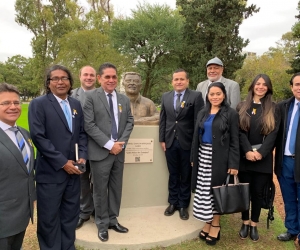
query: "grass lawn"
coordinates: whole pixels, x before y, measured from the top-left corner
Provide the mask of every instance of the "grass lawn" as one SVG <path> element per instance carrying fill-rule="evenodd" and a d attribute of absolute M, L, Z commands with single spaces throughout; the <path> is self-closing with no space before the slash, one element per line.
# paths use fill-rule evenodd
<path fill-rule="evenodd" d="M 29 130 L 28 121 L 28 108 L 29 104 L 22 104 L 22 111 L 21 115 L 17 121 L 17 125 L 26 129 Z"/>

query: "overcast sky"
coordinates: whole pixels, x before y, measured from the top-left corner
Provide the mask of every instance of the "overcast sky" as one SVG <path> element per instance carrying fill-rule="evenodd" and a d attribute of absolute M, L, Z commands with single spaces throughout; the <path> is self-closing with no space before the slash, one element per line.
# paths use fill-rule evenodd
<path fill-rule="evenodd" d="M 298 21 L 295 17 L 298 13 L 297 8 L 298 0 L 248 0 L 248 5 L 255 4 L 262 9 L 256 14 L 244 21 L 240 28 L 240 35 L 244 38 L 248 38 L 251 42 L 244 50 L 257 53 L 260 55 L 268 50 L 268 47 L 275 46 L 275 42 L 279 40 L 283 34 L 291 30 L 292 26 Z M 25 27 L 19 26 L 14 20 L 15 16 L 14 5 L 15 1 L 9 0 L 1 0 L 0 5 L 0 61 L 4 62 L 9 57 L 19 54 L 26 57 L 32 57 L 30 42 L 32 35 Z M 130 9 L 134 9 L 138 2 L 138 0 L 111 0 L 111 2 L 114 6 L 116 14 L 130 15 Z M 173 8 L 175 8 L 176 0 L 148 0 L 145 2 L 154 3 L 167 4 Z M 84 0 L 80 0 L 79 2 L 84 2 Z"/>

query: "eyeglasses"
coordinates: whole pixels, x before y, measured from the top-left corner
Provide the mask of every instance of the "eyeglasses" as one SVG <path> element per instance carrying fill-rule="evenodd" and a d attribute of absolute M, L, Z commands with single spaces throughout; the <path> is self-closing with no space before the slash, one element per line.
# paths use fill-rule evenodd
<path fill-rule="evenodd" d="M 117 80 L 117 76 L 110 76 L 106 75 L 102 77 L 106 80 L 109 80 L 111 78 L 113 80 Z"/>
<path fill-rule="evenodd" d="M 50 80 L 56 83 L 60 81 L 61 80 L 63 82 L 69 81 L 70 78 L 68 77 L 60 77 L 62 78 L 56 77 L 52 77 L 54 78 L 49 78 Z"/>
<path fill-rule="evenodd" d="M 15 107 L 19 107 L 21 104 L 21 102 L 17 101 L 9 102 L 11 101 L 7 101 L 0 103 L 0 105 L 1 105 L 5 107 L 9 107 L 13 104 Z"/>

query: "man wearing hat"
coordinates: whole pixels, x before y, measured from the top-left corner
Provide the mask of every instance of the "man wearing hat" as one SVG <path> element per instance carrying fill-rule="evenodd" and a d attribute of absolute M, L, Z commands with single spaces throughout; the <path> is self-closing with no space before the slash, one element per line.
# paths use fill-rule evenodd
<path fill-rule="evenodd" d="M 238 83 L 232 80 L 224 78 L 222 75 L 224 67 L 223 66 L 223 62 L 217 57 L 215 57 L 207 62 L 206 66 L 207 70 L 207 75 L 208 79 L 204 81 L 199 83 L 196 90 L 202 93 L 204 101 L 206 101 L 206 97 L 208 86 L 213 82 L 222 82 L 224 85 L 226 90 L 227 96 L 227 100 L 230 106 L 234 109 L 235 109 L 237 105 L 240 101 L 240 88 Z"/>

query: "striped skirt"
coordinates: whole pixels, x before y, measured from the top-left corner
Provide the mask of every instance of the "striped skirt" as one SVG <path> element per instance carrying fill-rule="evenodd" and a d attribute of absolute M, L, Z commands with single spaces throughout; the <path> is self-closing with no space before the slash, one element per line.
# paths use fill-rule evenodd
<path fill-rule="evenodd" d="M 214 206 L 214 201 L 213 196 L 211 190 L 211 179 L 212 173 L 211 169 L 212 165 L 212 144 L 200 144 L 198 154 L 198 166 L 197 181 L 196 190 L 194 198 L 193 209 L 193 214 L 196 219 L 206 222 L 213 221 L 213 215 L 217 213 Z"/>

